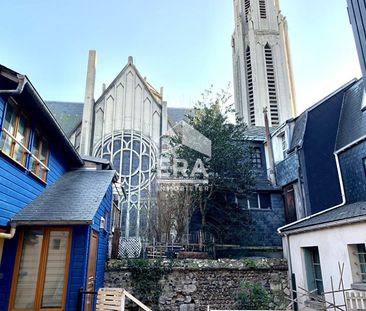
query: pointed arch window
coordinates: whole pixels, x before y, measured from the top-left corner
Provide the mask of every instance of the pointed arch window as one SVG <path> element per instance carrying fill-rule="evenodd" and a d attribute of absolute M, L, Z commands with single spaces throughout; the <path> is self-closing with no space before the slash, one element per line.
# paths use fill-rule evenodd
<path fill-rule="evenodd" d="M 246 50 L 245 59 L 246 66 L 247 84 L 248 107 L 249 113 L 249 119 L 248 121 L 251 126 L 255 126 L 255 118 L 254 99 L 253 80 L 253 76 L 251 60 L 251 53 L 249 45 Z"/>
<path fill-rule="evenodd" d="M 266 9 L 266 4 L 265 0 L 259 0 L 259 4 L 260 16 L 262 19 L 266 19 L 267 18 Z"/>
<path fill-rule="evenodd" d="M 267 43 L 264 48 L 265 59 L 267 79 L 268 94 L 270 109 L 270 115 L 272 126 L 276 126 L 279 125 L 279 119 L 278 102 L 276 86 L 273 55 L 272 49 L 268 43 Z"/>

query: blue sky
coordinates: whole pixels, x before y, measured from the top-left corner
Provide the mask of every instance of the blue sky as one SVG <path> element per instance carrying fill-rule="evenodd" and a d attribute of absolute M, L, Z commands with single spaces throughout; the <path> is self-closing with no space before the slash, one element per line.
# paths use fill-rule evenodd
<path fill-rule="evenodd" d="M 217 88 L 225 88 L 232 79 L 231 47 L 230 42 L 233 26 L 233 13 L 232 0 L 97 0 L 23 0 L 17 1 L 3 1 L 0 5 L 3 26 L 0 32 L 0 63 L 28 76 L 44 99 L 66 101 L 83 101 L 84 94 L 88 49 L 96 49 L 98 54 L 96 96 L 100 93 L 102 83 L 109 84 L 124 66 L 129 55 L 134 56 L 135 62 L 141 73 L 158 89 L 163 85 L 169 106 L 192 106 L 202 91 L 212 84 Z M 351 28 L 348 19 L 345 0 L 281 0 L 282 11 L 288 20 L 298 105 L 300 111 L 313 104 L 352 78 L 361 76 Z"/>

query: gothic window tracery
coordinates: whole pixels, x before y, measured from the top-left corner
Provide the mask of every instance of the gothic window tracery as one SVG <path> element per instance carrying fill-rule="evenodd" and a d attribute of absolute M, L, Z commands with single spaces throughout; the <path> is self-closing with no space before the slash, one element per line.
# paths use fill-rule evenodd
<path fill-rule="evenodd" d="M 134 237 L 143 236 L 147 229 L 149 210 L 153 202 L 153 185 L 155 178 L 156 151 L 153 142 L 145 138 L 140 133 L 123 133 L 106 139 L 97 149 L 96 156 L 106 159 L 111 162 L 119 177 L 122 187 L 126 190 L 127 198 L 121 203 L 122 217 L 121 226 L 125 233 L 125 237 Z"/>

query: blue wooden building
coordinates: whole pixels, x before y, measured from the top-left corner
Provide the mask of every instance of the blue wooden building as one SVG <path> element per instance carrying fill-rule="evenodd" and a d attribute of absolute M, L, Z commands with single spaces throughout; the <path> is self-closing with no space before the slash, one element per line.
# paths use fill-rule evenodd
<path fill-rule="evenodd" d="M 103 285 L 104 265 L 107 258 L 108 240 L 112 200 L 112 185 L 115 174 L 108 164 L 88 158 L 87 163 L 80 157 L 59 126 L 28 78 L 0 65 L 0 310 L 76 310 L 82 307 L 86 310 L 93 310 L 93 295 L 80 295 L 81 291 L 93 292 Z"/>

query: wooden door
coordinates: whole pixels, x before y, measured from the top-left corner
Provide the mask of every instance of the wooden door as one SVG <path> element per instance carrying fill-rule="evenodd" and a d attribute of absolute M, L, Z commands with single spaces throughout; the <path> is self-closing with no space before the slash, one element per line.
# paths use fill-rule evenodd
<path fill-rule="evenodd" d="M 287 224 L 291 223 L 297 220 L 296 209 L 295 196 L 294 189 L 293 185 L 290 185 L 284 188 L 285 213 L 285 216 Z"/>
<path fill-rule="evenodd" d="M 87 311 L 93 311 L 94 294 L 92 294 L 95 290 L 96 268 L 97 257 L 98 241 L 98 234 L 96 231 L 92 230 L 90 240 L 89 254 L 88 265 L 88 269 L 87 282 L 86 291 L 87 293 L 85 297 L 85 305 L 84 310 Z"/>

